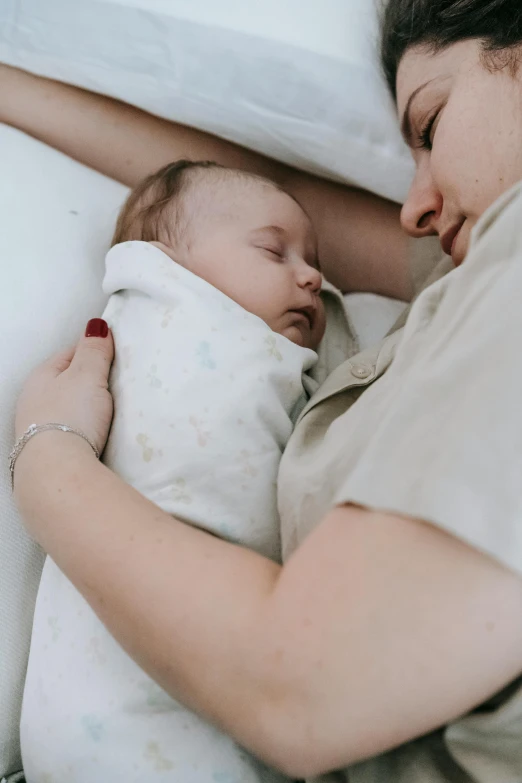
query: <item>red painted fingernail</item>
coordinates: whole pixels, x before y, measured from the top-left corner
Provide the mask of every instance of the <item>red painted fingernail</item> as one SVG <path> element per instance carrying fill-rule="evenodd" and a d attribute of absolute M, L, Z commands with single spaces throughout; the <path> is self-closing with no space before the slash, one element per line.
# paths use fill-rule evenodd
<path fill-rule="evenodd" d="M 90 320 L 87 325 L 85 333 L 85 337 L 99 337 L 103 338 L 107 337 L 108 333 L 108 325 L 105 320 L 99 318 L 95 318 Z"/>

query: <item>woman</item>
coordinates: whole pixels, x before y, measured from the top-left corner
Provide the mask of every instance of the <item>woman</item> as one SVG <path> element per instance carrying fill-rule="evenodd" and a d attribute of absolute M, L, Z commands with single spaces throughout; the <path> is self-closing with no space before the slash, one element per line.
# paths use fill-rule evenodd
<path fill-rule="evenodd" d="M 340 365 L 305 410 L 283 459 L 279 485 L 283 532 L 298 545 L 282 567 L 169 518 L 104 468 L 84 439 L 55 430 L 33 437 L 20 455 L 15 472 L 15 493 L 28 528 L 82 593 L 121 644 L 168 692 L 221 727 L 253 752 L 292 776 L 313 778 L 342 767 L 337 779 L 353 782 L 446 783 L 515 781 L 522 776 L 522 527 L 520 390 L 522 375 L 518 345 L 522 316 L 516 289 L 522 285 L 521 192 L 516 188 L 491 208 L 498 196 L 522 178 L 522 77 L 517 58 L 522 40 L 522 13 L 516 0 L 447 0 L 437 12 L 431 0 L 391 0 L 385 19 L 383 57 L 418 172 L 402 214 L 403 225 L 412 236 L 438 235 L 458 268 L 429 287 L 414 305 L 404 330 L 375 349 Z M 215 140 L 153 120 L 120 105 L 3 70 L 1 77 L 9 96 L 3 118 L 130 184 L 147 169 L 190 148 L 194 157 L 213 157 L 279 176 L 313 212 L 332 274 L 342 286 L 342 228 L 328 237 L 328 220 L 338 221 L 360 196 L 295 174 Z M 74 352 L 52 359 L 33 374 L 22 395 L 17 414 L 18 435 L 32 423 L 60 422 L 82 430 L 101 450 L 111 420 L 111 401 L 106 385 L 114 346 L 95 321 Z M 391 227 L 392 209 L 361 196 L 361 224 L 369 227 L 378 208 L 393 263 L 403 250 Z M 350 261 L 354 270 L 365 256 L 367 237 L 363 228 Z M 114 136 L 120 145 L 121 159 L 105 152 Z M 152 137 L 157 151 L 138 164 Z M 72 131 L 82 120 L 82 147 Z M 347 246 L 352 246 L 353 223 L 346 231 Z"/>

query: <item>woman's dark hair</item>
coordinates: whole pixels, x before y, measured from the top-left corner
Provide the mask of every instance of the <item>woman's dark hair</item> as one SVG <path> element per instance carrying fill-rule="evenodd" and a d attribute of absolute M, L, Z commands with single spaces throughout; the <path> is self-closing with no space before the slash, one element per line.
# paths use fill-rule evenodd
<path fill-rule="evenodd" d="M 413 46 L 425 45 L 428 49 L 435 53 L 457 42 L 470 39 L 480 39 L 483 43 L 486 66 L 496 69 L 509 65 L 515 69 L 519 61 L 518 45 L 522 43 L 522 0 L 389 0 L 384 9 L 382 25 L 381 59 L 387 83 L 392 94 L 396 99 L 396 77 L 400 62 L 407 49 Z"/>

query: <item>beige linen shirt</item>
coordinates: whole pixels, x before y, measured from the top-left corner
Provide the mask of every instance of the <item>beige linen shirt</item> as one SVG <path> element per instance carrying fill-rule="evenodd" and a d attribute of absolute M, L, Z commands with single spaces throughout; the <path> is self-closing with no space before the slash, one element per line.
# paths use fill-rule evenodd
<path fill-rule="evenodd" d="M 522 184 L 500 198 L 483 217 L 473 232 L 472 247 L 464 264 L 456 269 L 445 259 L 433 277 L 440 278 L 426 287 L 411 308 L 404 327 L 396 329 L 382 343 L 339 364 L 303 410 L 280 465 L 279 494 L 284 554 L 286 559 L 334 506 L 348 502 L 423 520 L 437 526 L 522 575 L 522 207 Z M 361 783 L 513 783 L 522 780 L 522 678 L 480 708 L 444 728 L 383 755 L 320 780 Z M 357 350 L 347 330 L 344 337 L 347 355 Z M 338 352 L 342 339 L 338 330 L 334 341 Z"/>

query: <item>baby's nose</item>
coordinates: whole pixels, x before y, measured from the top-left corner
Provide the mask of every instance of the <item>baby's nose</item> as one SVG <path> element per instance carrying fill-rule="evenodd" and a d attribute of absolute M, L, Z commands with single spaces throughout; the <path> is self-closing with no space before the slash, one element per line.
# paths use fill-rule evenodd
<path fill-rule="evenodd" d="M 322 286 L 322 275 L 317 268 L 311 266 L 305 262 L 303 267 L 302 276 L 302 285 L 303 285 L 311 290 L 315 293 L 319 293 Z"/>

